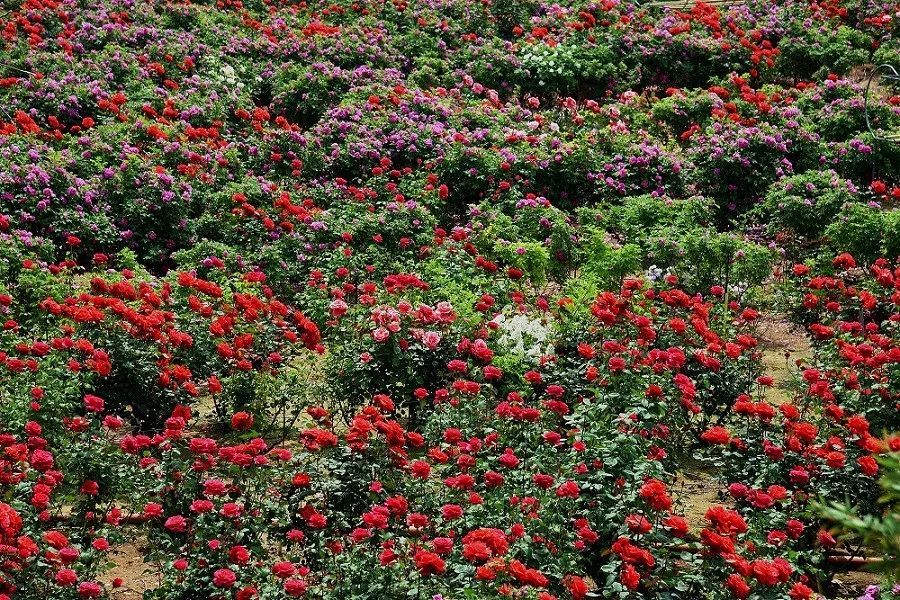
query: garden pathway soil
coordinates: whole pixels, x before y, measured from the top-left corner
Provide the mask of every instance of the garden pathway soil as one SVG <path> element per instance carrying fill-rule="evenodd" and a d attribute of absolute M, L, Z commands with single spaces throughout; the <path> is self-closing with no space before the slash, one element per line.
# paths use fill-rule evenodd
<path fill-rule="evenodd" d="M 115 600 L 140 600 L 145 592 L 156 588 L 156 578 L 154 574 L 148 571 L 148 565 L 144 561 L 144 554 L 147 550 L 147 539 L 142 535 L 119 546 L 112 554 L 111 559 L 114 565 L 105 575 L 102 579 L 110 591 L 110 599 Z M 122 586 L 114 589 L 111 583 L 117 578 L 122 580 Z"/>
<path fill-rule="evenodd" d="M 801 328 L 794 325 L 783 316 L 768 317 L 759 324 L 757 334 L 764 372 L 774 378 L 774 384 L 766 390 L 766 399 L 775 404 L 782 404 L 791 400 L 795 376 L 798 368 L 797 361 L 808 361 L 812 355 L 809 342 Z M 700 530 L 704 525 L 704 514 L 710 505 L 722 502 L 720 493 L 722 486 L 712 475 L 699 469 L 687 469 L 680 473 L 673 487 L 673 495 L 678 502 L 693 530 Z"/>
<path fill-rule="evenodd" d="M 795 376 L 798 371 L 797 361 L 807 362 L 811 359 L 812 353 L 809 341 L 801 328 L 791 323 L 786 317 L 772 316 L 761 321 L 757 333 L 764 371 L 774 379 L 774 385 L 766 390 L 766 399 L 775 404 L 784 404 L 792 399 Z"/>

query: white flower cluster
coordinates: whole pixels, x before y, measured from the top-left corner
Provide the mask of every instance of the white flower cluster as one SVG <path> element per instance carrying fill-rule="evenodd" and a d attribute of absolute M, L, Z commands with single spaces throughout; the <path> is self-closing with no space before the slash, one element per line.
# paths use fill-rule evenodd
<path fill-rule="evenodd" d="M 729 286 L 729 293 L 733 296 L 738 298 L 742 297 L 744 293 L 748 290 L 750 286 L 747 282 L 738 282 Z"/>
<path fill-rule="evenodd" d="M 211 81 L 215 81 L 218 87 L 227 91 L 231 95 L 239 95 L 243 92 L 246 85 L 247 78 L 243 72 L 239 74 L 235 68 L 231 65 L 214 59 L 207 59 L 204 63 L 207 76 Z"/>
<path fill-rule="evenodd" d="M 654 264 L 649 267 L 646 272 L 646 276 L 648 280 L 654 282 L 662 278 L 664 273 L 663 269 L 659 268 Z"/>
<path fill-rule="evenodd" d="M 550 354 L 553 346 L 547 342 L 551 332 L 550 327 L 537 318 L 532 318 L 524 314 L 517 314 L 508 318 L 501 313 L 492 320 L 498 325 L 501 333 L 497 343 L 513 353 L 530 358 L 537 358 L 544 354 Z"/>
<path fill-rule="evenodd" d="M 538 85 L 542 86 L 546 85 L 544 77 L 551 76 L 571 78 L 577 76 L 578 61 L 577 48 L 570 44 L 559 44 L 552 46 L 545 44 L 531 44 L 526 47 L 521 57 L 522 65 L 530 72 L 532 76 L 538 78 Z"/>
<path fill-rule="evenodd" d="M 239 84 L 236 73 L 234 69 L 231 65 L 225 64 L 222 68 L 220 72 L 221 76 L 220 81 L 232 86 Z"/>

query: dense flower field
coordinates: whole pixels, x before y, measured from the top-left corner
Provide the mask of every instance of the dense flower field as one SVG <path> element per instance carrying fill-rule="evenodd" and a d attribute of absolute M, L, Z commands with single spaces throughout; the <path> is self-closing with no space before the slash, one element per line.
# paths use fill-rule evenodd
<path fill-rule="evenodd" d="M 657 4 L 627 0 L 336 0 L 332 3 L 288 0 L 12 0 L 0 22 L 0 600 L 123 598 L 134 582 L 113 575 L 118 547 L 139 548 L 151 583 L 139 589 L 147 600 L 414 599 L 808 599 L 847 596 L 834 577 L 863 556 L 892 559 L 871 531 L 899 518 L 889 490 L 900 462 L 900 332 L 900 144 L 884 140 L 900 128 L 900 88 L 869 75 L 877 64 L 900 65 L 900 3 L 877 0 L 799 0 Z M 760 330 L 772 321 L 799 327 L 810 349 L 776 375 Z M 700 499 L 676 491 L 686 474 L 702 476 L 708 491 Z M 883 585 L 857 590 L 867 600 L 896 598 L 889 575 Z"/>

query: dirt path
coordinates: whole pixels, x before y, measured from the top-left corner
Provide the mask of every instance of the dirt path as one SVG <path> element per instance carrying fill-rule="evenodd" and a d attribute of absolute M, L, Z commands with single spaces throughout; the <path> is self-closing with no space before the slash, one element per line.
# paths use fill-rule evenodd
<path fill-rule="evenodd" d="M 774 404 L 782 404 L 792 400 L 797 361 L 808 361 L 812 356 L 810 344 L 802 329 L 792 324 L 784 317 L 777 315 L 768 317 L 760 323 L 757 332 L 762 359 L 764 374 L 771 376 L 775 381 L 774 385 L 766 389 L 766 399 Z M 693 531 L 698 531 L 705 525 L 704 516 L 709 506 L 722 502 L 722 484 L 711 474 L 701 469 L 687 468 L 683 471 L 678 473 L 672 487 L 672 493 Z"/>
<path fill-rule="evenodd" d="M 801 328 L 792 324 L 785 318 L 778 315 L 774 315 L 764 319 L 760 324 L 757 335 L 762 353 L 762 361 L 764 372 L 775 380 L 775 384 L 767 389 L 765 399 L 774 404 L 783 404 L 792 400 L 795 375 L 798 370 L 797 361 L 810 361 L 813 354 L 807 337 Z"/>
<path fill-rule="evenodd" d="M 102 579 L 110 591 L 110 599 L 115 600 L 139 600 L 145 591 L 153 590 L 156 586 L 156 579 L 155 575 L 147 571 L 148 566 L 143 558 L 147 543 L 146 537 L 142 535 L 120 546 L 112 553 L 111 559 L 114 564 L 113 568 L 106 573 Z M 120 587 L 114 588 L 112 582 L 118 578 L 122 582 Z"/>
<path fill-rule="evenodd" d="M 705 514 L 709 507 L 716 504 L 723 504 L 720 497 L 721 484 L 710 474 L 695 470 L 679 472 L 671 488 L 672 497 L 676 501 L 677 507 L 689 524 L 692 533 L 698 534 L 701 529 L 706 526 Z"/>

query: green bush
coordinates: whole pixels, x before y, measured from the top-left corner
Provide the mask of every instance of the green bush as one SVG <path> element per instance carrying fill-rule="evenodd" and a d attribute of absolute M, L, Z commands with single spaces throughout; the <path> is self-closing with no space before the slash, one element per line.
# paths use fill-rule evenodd
<path fill-rule="evenodd" d="M 858 196 L 852 183 L 840 177 L 833 171 L 813 171 L 785 178 L 770 187 L 762 203 L 752 211 L 752 218 L 766 224 L 769 234 L 774 236 L 787 230 L 807 240 L 814 240 L 820 237 L 846 204 L 856 201 Z"/>
<path fill-rule="evenodd" d="M 847 252 L 853 255 L 858 262 L 870 263 L 880 256 L 884 239 L 884 213 L 881 208 L 860 204 L 854 204 L 846 207 L 837 218 L 825 230 L 831 255 Z"/>

